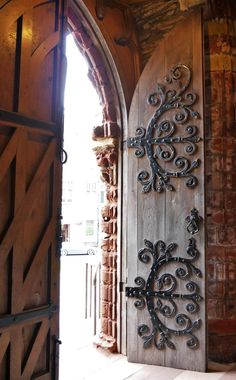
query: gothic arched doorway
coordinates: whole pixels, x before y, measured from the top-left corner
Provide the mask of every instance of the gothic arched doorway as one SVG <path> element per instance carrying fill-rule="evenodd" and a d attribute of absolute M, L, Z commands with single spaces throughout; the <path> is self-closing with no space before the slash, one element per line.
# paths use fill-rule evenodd
<path fill-rule="evenodd" d="M 93 149 L 97 159 L 97 164 L 100 168 L 101 172 L 101 176 L 106 188 L 105 203 L 102 209 L 101 222 L 101 228 L 103 235 L 101 246 L 102 255 L 101 262 L 101 331 L 96 337 L 96 344 L 112 351 L 122 351 L 122 340 L 121 331 L 123 330 L 125 335 L 125 330 L 121 328 L 121 298 L 118 289 L 122 274 L 121 269 L 122 265 L 121 254 L 121 216 L 122 212 L 121 203 L 122 196 L 121 185 L 121 174 L 122 158 L 120 153 L 122 132 L 126 124 L 126 108 L 123 91 L 120 82 L 118 73 L 114 61 L 102 35 L 85 6 L 70 3 L 68 7 L 68 25 L 81 52 L 87 61 L 89 66 L 89 77 L 98 93 L 103 112 L 103 119 L 101 125 L 96 126 L 93 131 L 94 148 Z"/>

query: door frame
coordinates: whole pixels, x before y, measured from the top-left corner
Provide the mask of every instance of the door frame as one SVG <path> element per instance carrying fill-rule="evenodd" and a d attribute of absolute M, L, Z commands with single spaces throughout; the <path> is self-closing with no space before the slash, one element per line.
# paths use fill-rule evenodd
<path fill-rule="evenodd" d="M 117 188 L 117 210 L 112 217 L 112 223 L 116 224 L 117 228 L 111 239 L 115 238 L 117 247 L 117 259 L 113 260 L 113 265 L 106 265 L 106 259 L 102 249 L 102 262 L 106 269 L 116 271 L 116 286 L 111 297 L 116 299 L 116 330 L 110 329 L 111 334 L 104 333 L 102 326 L 100 339 L 95 338 L 98 345 L 107 346 L 110 338 L 114 338 L 113 344 L 108 348 L 112 351 L 116 351 L 126 354 L 126 311 L 124 293 L 120 291 L 121 284 L 125 282 L 126 276 L 124 276 L 126 264 L 126 257 L 124 257 L 123 242 L 123 236 L 122 231 L 124 230 L 122 212 L 123 177 L 122 172 L 122 139 L 123 131 L 127 129 L 127 104 L 121 81 L 113 56 L 101 31 L 95 20 L 84 3 L 79 4 L 73 0 L 67 1 L 67 26 L 73 34 L 79 49 L 84 56 L 88 63 L 90 68 L 90 78 L 98 94 L 103 107 L 104 119 L 102 125 L 95 127 L 93 137 L 95 144 L 94 150 L 104 180 L 104 173 L 107 169 L 107 162 L 109 162 L 109 176 L 117 176 L 115 187 Z M 110 196 L 109 193 L 114 184 L 110 184 L 105 178 L 107 200 Z M 100 217 L 104 232 L 110 229 L 106 223 L 105 218 Z M 106 163 L 103 167 L 101 156 L 106 159 Z M 115 155 L 115 161 L 109 161 L 109 157 Z M 111 209 L 114 209 L 114 201 L 111 205 Z M 107 301 L 102 298 L 101 302 Z"/>

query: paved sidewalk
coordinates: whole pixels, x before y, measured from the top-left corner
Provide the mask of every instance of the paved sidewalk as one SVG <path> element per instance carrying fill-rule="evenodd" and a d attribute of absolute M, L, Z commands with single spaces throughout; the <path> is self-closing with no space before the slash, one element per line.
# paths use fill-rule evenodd
<path fill-rule="evenodd" d="M 236 363 L 225 365 L 214 363 L 209 363 L 209 369 L 207 373 L 201 373 L 157 366 L 145 365 L 127 362 L 126 357 L 120 354 L 112 354 L 100 348 L 96 348 L 91 342 L 90 344 L 75 351 L 69 365 L 63 376 L 60 377 L 60 380 L 236 380 Z"/>

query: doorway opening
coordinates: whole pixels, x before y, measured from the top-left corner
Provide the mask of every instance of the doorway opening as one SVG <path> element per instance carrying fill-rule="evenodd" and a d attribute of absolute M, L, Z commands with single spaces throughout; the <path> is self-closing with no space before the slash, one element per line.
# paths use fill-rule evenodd
<path fill-rule="evenodd" d="M 100 172 L 93 149 L 92 131 L 93 127 L 102 123 L 102 108 L 100 104 L 98 95 L 88 76 L 88 64 L 78 48 L 72 34 L 68 34 L 66 42 L 67 71 L 64 102 L 64 148 L 67 154 L 67 160 L 63 167 L 62 194 L 62 237 L 61 260 L 60 309 L 60 337 L 63 343 L 60 349 L 60 380 L 71 378 L 78 372 L 78 362 L 79 350 L 91 343 L 94 336 L 99 333 L 100 309 L 101 251 L 101 233 L 100 220 L 101 210 L 105 201 L 105 186 L 100 177 Z"/>

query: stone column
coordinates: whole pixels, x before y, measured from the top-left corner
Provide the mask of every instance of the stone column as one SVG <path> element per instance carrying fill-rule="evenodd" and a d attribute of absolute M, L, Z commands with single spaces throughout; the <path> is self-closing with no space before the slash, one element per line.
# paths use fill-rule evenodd
<path fill-rule="evenodd" d="M 106 203 L 102 210 L 102 229 L 103 237 L 101 245 L 102 253 L 101 265 L 102 263 L 101 274 L 102 281 L 101 286 L 101 331 L 99 335 L 95 337 L 94 341 L 97 345 L 108 349 L 113 352 L 117 350 L 117 212 L 118 190 L 117 176 L 118 164 L 118 155 L 117 140 L 104 138 L 100 143 L 99 146 L 94 149 L 96 156 L 98 165 L 101 170 L 101 179 L 106 183 Z"/>

